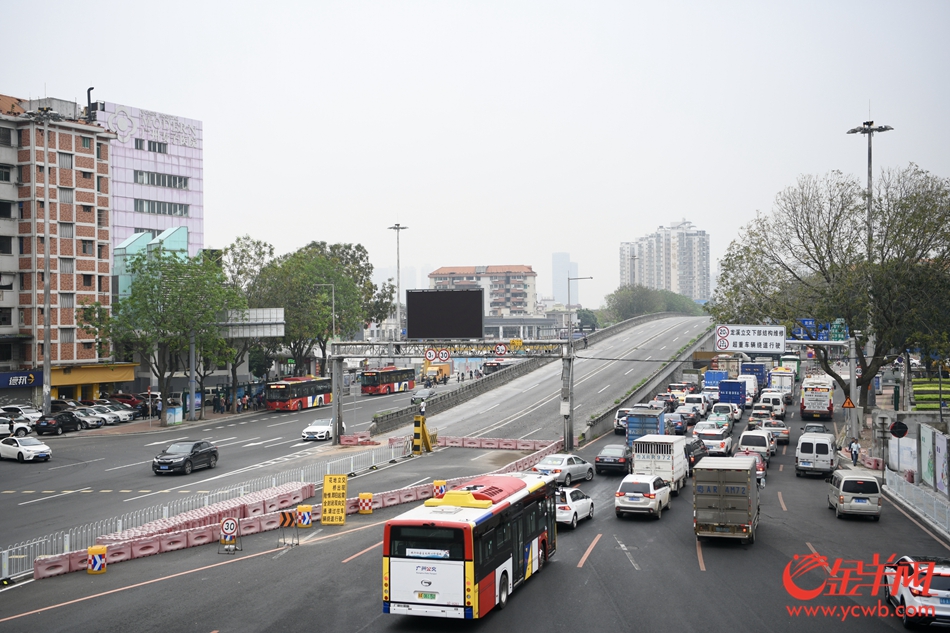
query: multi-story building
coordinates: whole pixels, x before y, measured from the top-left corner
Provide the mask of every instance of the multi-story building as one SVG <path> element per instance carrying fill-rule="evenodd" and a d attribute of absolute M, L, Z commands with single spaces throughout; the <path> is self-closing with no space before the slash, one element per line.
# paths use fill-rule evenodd
<path fill-rule="evenodd" d="M 99 397 L 99 384 L 131 379 L 131 367 L 99 364 L 100 353 L 93 335 L 82 330 L 75 311 L 84 304 L 110 305 L 111 210 L 110 143 L 115 135 L 82 119 L 77 104 L 56 99 L 24 100 L 0 95 L 0 370 L 29 373 L 22 390 L 3 389 L 0 400 L 38 400 L 36 390 L 43 383 L 41 369 L 46 353 L 50 357 L 52 396 L 84 398 Z M 48 135 L 34 114 L 47 107 L 57 116 L 48 122 Z M 50 323 L 50 350 L 44 347 L 46 315 Z M 45 315 L 45 289 L 49 289 L 49 314 Z M 0 376 L 0 387 L 8 386 Z M 49 275 L 44 274 L 48 261 Z"/>
<path fill-rule="evenodd" d="M 710 296 L 710 273 L 709 236 L 705 231 L 696 229 L 690 222 L 684 220 L 667 227 L 659 227 L 655 233 L 640 238 L 633 242 L 623 242 L 620 246 L 620 285 L 635 284 L 658 290 L 666 290 L 689 297 L 696 301 L 707 301 Z"/>
<path fill-rule="evenodd" d="M 569 253 L 553 253 L 552 258 L 552 291 L 555 302 L 566 306 L 570 303 L 576 305 L 580 304 L 577 279 L 569 281 L 569 279 L 578 277 L 578 263 L 570 261 Z"/>
<path fill-rule="evenodd" d="M 530 266 L 516 265 L 508 266 L 469 266 L 441 267 L 428 275 L 430 289 L 457 289 L 479 287 L 484 288 L 485 308 L 485 316 L 523 316 L 535 314 L 537 299 L 536 274 Z"/>

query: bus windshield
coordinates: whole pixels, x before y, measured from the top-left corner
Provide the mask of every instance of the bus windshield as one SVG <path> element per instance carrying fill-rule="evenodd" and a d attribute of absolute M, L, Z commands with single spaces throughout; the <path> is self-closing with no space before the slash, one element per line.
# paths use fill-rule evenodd
<path fill-rule="evenodd" d="M 379 384 L 379 376 L 376 372 L 368 373 L 364 372 L 360 378 L 361 385 L 368 386 L 375 386 Z"/>
<path fill-rule="evenodd" d="M 390 530 L 390 556 L 405 558 L 417 558 L 451 560 L 464 561 L 464 534 L 462 529 L 456 528 L 412 526 L 392 526 Z"/>

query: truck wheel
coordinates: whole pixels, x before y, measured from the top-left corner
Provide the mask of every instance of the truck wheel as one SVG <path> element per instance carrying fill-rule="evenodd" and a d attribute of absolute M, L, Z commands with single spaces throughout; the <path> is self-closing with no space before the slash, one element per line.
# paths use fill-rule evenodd
<path fill-rule="evenodd" d="M 755 536 L 754 529 L 747 538 L 745 542 L 749 545 L 754 544 L 755 540 Z"/>
<path fill-rule="evenodd" d="M 682 486 L 683 485 L 681 481 L 677 482 L 676 483 L 676 487 L 671 489 L 671 496 L 679 496 L 679 491 Z"/>

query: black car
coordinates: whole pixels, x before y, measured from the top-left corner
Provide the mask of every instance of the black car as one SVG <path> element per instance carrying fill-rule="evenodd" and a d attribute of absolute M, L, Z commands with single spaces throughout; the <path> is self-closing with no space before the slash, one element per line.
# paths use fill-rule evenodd
<path fill-rule="evenodd" d="M 667 414 L 664 419 L 667 427 L 667 433 L 679 435 L 685 435 L 689 423 L 687 417 L 678 412 Z"/>
<path fill-rule="evenodd" d="M 681 415 L 686 420 L 686 424 L 689 426 L 695 425 L 700 419 L 700 415 L 696 405 L 687 404 L 679 406 L 675 411 L 675 413 Z"/>
<path fill-rule="evenodd" d="M 708 451 L 704 442 L 699 437 L 690 437 L 686 439 L 685 452 L 688 464 L 689 474 L 692 474 L 693 467 L 704 457 L 708 455 Z"/>
<path fill-rule="evenodd" d="M 632 473 L 632 451 L 630 447 L 625 444 L 612 444 L 610 445 L 605 445 L 601 451 L 595 458 L 595 469 L 598 474 L 608 471 L 615 471 L 624 474 Z"/>
<path fill-rule="evenodd" d="M 207 441 L 196 441 L 194 442 L 175 442 L 153 459 L 152 470 L 156 475 L 173 472 L 181 472 L 189 475 L 195 468 L 214 468 L 218 460 L 218 448 Z"/>
<path fill-rule="evenodd" d="M 84 427 L 82 420 L 71 411 L 62 411 L 49 416 L 42 416 L 34 425 L 34 430 L 39 436 L 48 433 L 60 435 L 66 431 L 77 431 Z"/>

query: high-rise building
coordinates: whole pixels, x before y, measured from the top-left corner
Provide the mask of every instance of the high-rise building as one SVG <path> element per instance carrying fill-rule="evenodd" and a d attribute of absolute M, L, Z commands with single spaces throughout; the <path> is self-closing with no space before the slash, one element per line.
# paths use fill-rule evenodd
<path fill-rule="evenodd" d="M 566 306 L 569 302 L 575 305 L 580 305 L 578 283 L 577 279 L 568 282 L 568 278 L 578 278 L 578 263 L 570 261 L 570 253 L 553 253 L 552 258 L 552 292 L 555 302 Z"/>
<path fill-rule="evenodd" d="M 691 222 L 684 220 L 667 227 L 659 227 L 655 233 L 640 238 L 632 242 L 624 242 L 620 244 L 619 276 L 621 285 L 635 284 L 658 290 L 666 290 L 689 297 L 696 301 L 707 301 L 710 296 L 710 272 L 709 237 L 706 232 L 695 228 Z"/>
<path fill-rule="evenodd" d="M 451 289 L 483 287 L 486 304 L 484 314 L 488 316 L 535 315 L 537 301 L 536 274 L 530 266 L 518 265 L 506 266 L 459 266 L 441 267 L 428 275 L 430 289 Z"/>

